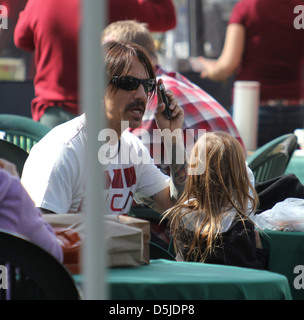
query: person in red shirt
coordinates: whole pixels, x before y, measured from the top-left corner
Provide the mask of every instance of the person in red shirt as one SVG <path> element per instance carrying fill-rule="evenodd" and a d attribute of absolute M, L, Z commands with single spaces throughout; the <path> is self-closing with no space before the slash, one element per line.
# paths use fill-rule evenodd
<path fill-rule="evenodd" d="M 148 23 L 147 24 L 148 29 L 152 32 L 164 32 L 175 28 L 177 21 L 174 3 L 173 4 L 173 0 L 123 0 L 125 1 L 117 0 L 108 0 L 108 22 L 109 24 L 116 21 L 123 20 L 132 20 L 134 19 L 140 22 Z"/>
<path fill-rule="evenodd" d="M 304 86 L 302 77 L 304 62 L 304 39 L 302 30 L 299 30 L 293 25 L 298 14 L 293 13 L 296 7 L 304 3 L 300 0 L 241 0 L 235 6 L 232 12 L 227 29 L 224 47 L 220 57 L 216 60 L 199 57 L 201 65 L 201 76 L 217 81 L 224 80 L 235 72 L 237 80 L 259 81 L 261 86 L 260 97 L 258 140 L 258 147 L 281 135 L 292 132 L 298 128 L 303 128 L 304 120 Z"/>
<path fill-rule="evenodd" d="M 32 101 L 31 108 L 32 118 L 52 128 L 61 123 L 69 120 L 80 114 L 78 90 L 78 41 L 81 4 L 80 0 L 29 0 L 25 8 L 20 14 L 14 33 L 15 44 L 18 48 L 28 51 L 35 51 L 36 74 L 34 79 L 35 97 Z M 172 0 L 158 0 L 144 1 L 140 0 L 120 1 L 109 0 L 109 20 L 131 16 L 148 22 L 152 31 L 163 31 L 176 25 L 176 17 Z"/>
<path fill-rule="evenodd" d="M 24 10 L 20 13 L 14 33 L 14 40 L 17 47 L 27 51 L 35 51 L 36 74 L 34 79 L 35 97 L 32 101 L 31 109 L 32 113 L 32 118 L 36 121 L 40 120 L 43 123 L 52 127 L 64 121 L 66 121 L 78 114 L 78 41 L 79 19 L 79 0 L 67 0 L 63 1 L 57 0 L 29 0 Z M 47 115 L 44 122 L 43 116 L 47 113 Z"/>

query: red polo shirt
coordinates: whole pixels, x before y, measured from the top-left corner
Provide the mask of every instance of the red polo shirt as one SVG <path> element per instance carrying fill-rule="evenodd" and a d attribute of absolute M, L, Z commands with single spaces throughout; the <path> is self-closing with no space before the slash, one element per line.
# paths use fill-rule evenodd
<path fill-rule="evenodd" d="M 242 0 L 236 4 L 230 18 L 229 24 L 233 23 L 242 24 L 246 30 L 246 39 L 244 56 L 240 67 L 237 72 L 236 80 L 253 80 L 261 82 L 261 101 L 276 99 L 299 99 L 304 97 L 302 76 L 304 56 L 304 29 L 297 30 L 294 26 L 294 20 L 300 14 L 294 14 L 294 8 L 298 5 L 304 5 L 303 0 Z"/>

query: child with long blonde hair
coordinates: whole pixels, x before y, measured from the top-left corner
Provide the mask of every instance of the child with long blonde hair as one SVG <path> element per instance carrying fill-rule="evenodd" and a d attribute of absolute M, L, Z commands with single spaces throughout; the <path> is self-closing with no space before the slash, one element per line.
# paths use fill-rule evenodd
<path fill-rule="evenodd" d="M 266 267 L 266 255 L 262 247 L 254 225 L 249 216 L 254 214 L 258 201 L 257 193 L 254 188 L 254 179 L 253 174 L 247 166 L 243 149 L 239 142 L 229 134 L 222 132 L 209 132 L 200 137 L 194 146 L 190 158 L 188 179 L 183 194 L 175 206 L 165 212 L 164 217 L 169 219 L 169 224 L 173 239 L 174 248 L 177 255 L 177 260 L 222 264 L 262 269 Z"/>

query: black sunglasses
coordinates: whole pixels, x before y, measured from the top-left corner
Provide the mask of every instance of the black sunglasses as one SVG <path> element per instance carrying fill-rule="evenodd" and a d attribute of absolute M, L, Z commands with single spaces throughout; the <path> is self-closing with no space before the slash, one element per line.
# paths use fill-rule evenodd
<path fill-rule="evenodd" d="M 156 86 L 156 80 L 154 79 L 138 79 L 134 77 L 128 76 L 122 77 L 116 76 L 112 78 L 110 82 L 119 88 L 124 90 L 131 91 L 137 90 L 141 83 L 143 85 L 145 92 L 150 94 L 155 90 Z"/>

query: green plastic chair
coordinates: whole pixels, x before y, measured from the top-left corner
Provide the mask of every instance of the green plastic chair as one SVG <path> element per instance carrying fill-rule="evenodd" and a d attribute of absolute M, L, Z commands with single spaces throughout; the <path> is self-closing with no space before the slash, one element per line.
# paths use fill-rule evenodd
<path fill-rule="evenodd" d="M 171 256 L 176 257 L 176 253 L 174 247 L 173 239 L 171 236 L 168 248 L 168 251 Z"/>
<path fill-rule="evenodd" d="M 21 177 L 23 169 L 24 164 L 28 156 L 28 152 L 16 145 L 9 142 L 5 140 L 0 140 L 0 158 L 2 158 L 15 164 L 15 165 L 20 177 Z"/>
<path fill-rule="evenodd" d="M 46 126 L 27 117 L 23 116 L 7 114 L 0 114 L 0 135 L 3 131 L 3 135 L 2 139 L 6 140 L 20 147 L 29 153 L 35 143 L 36 143 L 43 137 L 52 129 Z"/>
<path fill-rule="evenodd" d="M 283 175 L 293 153 L 298 147 L 297 139 L 296 135 L 292 134 L 287 134 L 279 137 L 267 143 L 263 146 L 256 150 L 252 155 L 247 158 L 248 165 L 253 172 L 255 179 L 256 183 L 263 182 L 276 177 Z"/>
<path fill-rule="evenodd" d="M 175 259 L 171 253 L 160 246 L 153 242 L 151 242 L 149 243 L 150 251 L 150 259 L 160 259 L 175 260 Z"/>

